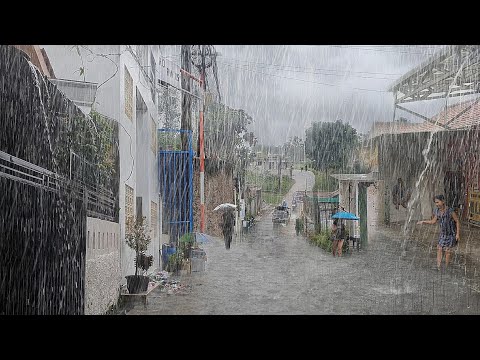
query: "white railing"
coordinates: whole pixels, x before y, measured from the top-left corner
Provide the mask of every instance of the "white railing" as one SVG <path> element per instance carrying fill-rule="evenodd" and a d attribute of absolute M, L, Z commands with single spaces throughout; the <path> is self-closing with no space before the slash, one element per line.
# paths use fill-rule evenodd
<path fill-rule="evenodd" d="M 53 172 L 4 152 L 0 150 L 0 177 L 6 178 L 43 189 L 48 191 L 57 192 L 61 190 L 66 190 L 71 191 L 76 198 L 84 201 L 86 205 L 87 215 L 111 221 L 115 221 L 114 213 L 115 211 L 115 198 L 112 191 L 99 186 L 93 186 L 70 180 Z M 108 210 L 106 214 L 98 210 L 103 208 Z"/>

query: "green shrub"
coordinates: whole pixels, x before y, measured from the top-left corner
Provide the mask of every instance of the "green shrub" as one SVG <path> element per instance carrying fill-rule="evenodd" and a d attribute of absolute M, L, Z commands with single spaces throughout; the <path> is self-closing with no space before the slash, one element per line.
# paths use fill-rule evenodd
<path fill-rule="evenodd" d="M 321 233 L 308 236 L 311 243 L 323 249 L 328 252 L 332 252 L 332 242 L 330 239 L 330 231 L 325 231 L 325 230 L 321 232 Z M 342 253 L 344 253 L 348 251 L 349 250 L 349 246 L 348 241 L 344 241 L 342 247 Z"/>
<path fill-rule="evenodd" d="M 323 231 L 318 234 L 310 235 L 309 239 L 313 244 L 320 247 L 326 251 L 329 252 L 333 251 L 332 250 L 332 243 L 330 239 L 330 232 L 328 231 Z"/>

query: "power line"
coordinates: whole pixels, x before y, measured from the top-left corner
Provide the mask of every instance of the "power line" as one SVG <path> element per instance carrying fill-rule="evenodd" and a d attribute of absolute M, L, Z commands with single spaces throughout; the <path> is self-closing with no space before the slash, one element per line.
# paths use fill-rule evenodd
<path fill-rule="evenodd" d="M 269 65 L 279 67 L 287 67 L 299 69 L 304 69 L 318 71 L 344 72 L 349 73 L 370 74 L 387 75 L 395 76 L 399 76 L 403 75 L 399 73 L 386 73 L 378 72 L 360 71 L 356 71 L 344 70 L 336 69 L 314 68 L 310 68 L 299 66 L 288 65 L 276 64 L 257 62 L 250 61 L 244 60 L 239 60 L 231 58 L 226 57 L 222 57 L 222 59 L 229 59 L 248 63 L 265 65 Z"/>
<path fill-rule="evenodd" d="M 286 79 L 299 81 L 316 84 L 335 87 L 339 87 L 339 85 L 313 81 L 289 77 L 282 76 L 268 73 L 265 73 L 249 69 L 238 68 L 240 69 L 240 70 L 253 72 L 274 77 L 282 78 Z M 359 90 L 364 91 L 370 91 L 375 92 L 388 93 L 388 91 L 383 90 L 369 89 L 352 87 L 351 89 Z M 235 67 L 235 65 L 227 64 L 225 63 L 221 65 L 223 65 Z"/>
<path fill-rule="evenodd" d="M 378 49 L 365 47 L 356 46 L 352 46 L 332 45 L 324 45 L 327 47 L 331 47 L 345 49 L 355 49 L 369 51 L 385 52 L 402 53 L 416 55 L 414 54 L 423 55 L 432 55 L 436 52 L 416 52 L 408 51 L 383 49 L 377 48 Z"/>
<path fill-rule="evenodd" d="M 438 49 L 431 46 L 411 45 L 384 46 L 376 46 L 378 47 L 370 46 L 366 46 L 336 45 L 320 45 L 317 47 L 331 47 L 343 49 L 353 49 L 369 51 L 383 52 L 402 53 L 416 55 L 426 55 L 430 56 L 435 54 Z M 401 46 L 406 47 L 414 47 L 425 51 L 419 52 L 421 51 L 407 51 L 405 49 L 397 48 Z M 173 54 L 166 57 L 176 57 L 181 56 L 178 54 Z"/>
<path fill-rule="evenodd" d="M 352 77 L 364 78 L 384 80 L 388 80 L 393 81 L 402 74 L 396 74 L 393 78 L 370 76 L 354 75 L 358 73 L 358 74 L 369 73 L 367 72 L 358 72 L 345 70 L 343 74 L 326 73 L 321 71 L 310 71 L 294 70 L 275 68 L 273 70 L 302 73 L 316 75 L 334 76 L 341 77 L 350 76 L 347 74 L 353 74 Z M 247 67 L 252 66 L 247 64 L 237 64 L 240 66 Z M 226 62 L 218 61 L 220 63 L 224 63 L 230 65 Z M 327 71 L 337 71 L 335 70 L 324 70 Z M 300 66 L 296 68 L 301 68 Z M 380 72 L 376 74 L 381 74 Z"/>
<path fill-rule="evenodd" d="M 238 64 L 238 62 L 242 62 L 251 64 L 276 67 L 282 67 L 285 69 L 274 69 L 276 70 L 280 70 L 292 72 L 315 74 L 319 74 L 327 76 L 345 76 L 338 73 L 343 70 L 319 68 L 313 68 L 313 69 L 300 66 L 285 65 L 279 64 L 266 63 L 235 59 L 226 57 L 222 57 L 222 60 L 226 58 L 226 61 L 218 61 L 218 63 L 222 65 L 234 67 L 241 70 L 274 77 L 287 79 L 328 86 L 337 87 L 340 85 L 320 82 L 289 77 L 262 72 L 247 68 L 249 65 L 242 64 Z M 350 46 L 332 45 L 325 45 L 325 46 L 349 49 L 355 49 L 385 52 L 390 52 L 429 55 L 427 52 L 419 53 L 421 52 L 415 52 L 381 49 L 376 49 L 369 47 Z M 395 73 L 386 73 L 362 71 L 352 71 L 344 70 L 344 74 L 365 74 L 393 76 L 400 76 L 403 74 Z M 369 78 L 383 80 L 390 80 L 394 81 L 395 79 L 388 78 L 353 75 L 353 77 L 364 78 Z M 388 91 L 382 90 L 359 88 L 354 88 L 355 90 L 388 93 Z M 289 70 L 285 68 L 313 70 L 313 72 L 298 70 Z M 337 74 L 331 73 L 333 74 L 324 73 L 324 71 L 337 72 Z M 167 57 L 176 57 L 180 54 L 174 54 Z M 229 59 L 234 64 L 228 63 Z"/>
<path fill-rule="evenodd" d="M 359 71 L 355 71 L 335 69 L 315 68 L 310 68 L 306 67 L 289 65 L 258 62 L 243 60 L 236 59 L 222 56 L 222 60 L 225 59 L 228 61 L 239 62 L 269 66 L 289 68 L 297 69 L 301 69 L 317 71 L 343 72 L 346 73 L 370 74 L 377 75 L 400 76 L 404 74 L 398 73 L 385 73 L 379 72 Z M 180 56 L 178 55 L 172 55 L 175 56 Z"/>

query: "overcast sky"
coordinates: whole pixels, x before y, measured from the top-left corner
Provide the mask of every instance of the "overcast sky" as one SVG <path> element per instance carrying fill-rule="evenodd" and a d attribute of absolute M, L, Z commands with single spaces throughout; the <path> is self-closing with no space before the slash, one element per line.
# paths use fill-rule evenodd
<path fill-rule="evenodd" d="M 217 59 L 222 102 L 231 107 L 243 109 L 252 116 L 255 122 L 252 129 L 261 143 L 279 145 L 296 135 L 303 138 L 305 128 L 315 121 L 334 121 L 340 119 L 351 124 L 360 133 L 367 133 L 374 121 L 392 121 L 393 113 L 393 93 L 386 91 L 399 77 L 427 59 L 430 55 L 439 50 L 441 46 L 416 45 L 412 46 L 344 45 L 306 46 L 292 45 L 215 45 L 220 55 Z M 428 116 L 434 115 L 438 108 L 433 101 L 404 105 Z M 399 115 L 412 119 L 406 112 Z"/>
<path fill-rule="evenodd" d="M 297 136 L 304 138 L 305 130 L 315 121 L 332 121 L 341 120 L 350 124 L 360 133 L 368 133 L 374 121 L 393 121 L 393 93 L 387 91 L 390 86 L 404 74 L 425 61 L 443 46 L 413 45 L 322 45 L 318 46 L 294 45 L 215 45 L 216 50 L 221 54 L 217 57 L 218 73 L 222 102 L 232 108 L 245 110 L 255 120 L 252 129 L 261 144 L 279 145 L 285 143 L 290 137 Z M 445 104 L 445 99 L 403 104 L 402 105 L 423 115 L 430 117 L 438 113 Z M 180 65 L 180 46 L 168 46 L 162 46 L 162 55 Z M 402 111 L 397 111 L 396 116 L 419 122 L 424 120 Z M 462 97 L 449 98 L 449 104 L 467 100 L 468 96 Z M 212 91 L 216 87 L 212 78 L 207 76 L 207 83 Z M 61 63 L 54 64 L 54 68 L 60 69 Z"/>

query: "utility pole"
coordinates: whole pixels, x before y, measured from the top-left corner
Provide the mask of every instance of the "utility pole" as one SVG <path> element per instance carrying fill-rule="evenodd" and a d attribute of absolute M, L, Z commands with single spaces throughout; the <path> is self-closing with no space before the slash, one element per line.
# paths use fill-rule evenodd
<path fill-rule="evenodd" d="M 205 154 L 204 149 L 204 118 L 205 96 L 206 92 L 205 79 L 205 68 L 204 57 L 202 57 L 203 61 L 202 66 L 202 71 L 200 77 L 200 84 L 202 89 L 203 97 L 201 106 L 200 111 L 199 132 L 200 146 L 200 232 L 204 233 L 205 227 L 205 208 L 204 185 Z"/>
<path fill-rule="evenodd" d="M 181 125 L 181 129 L 192 130 L 191 115 L 191 108 L 190 81 L 189 77 L 185 76 L 181 76 L 181 80 L 182 94 L 182 106 Z M 184 70 L 184 73 L 191 74 L 191 49 L 190 45 L 181 45 L 181 69 Z M 185 131 L 181 133 L 182 145 L 182 150 L 184 151 L 188 150 L 188 135 Z"/>
<path fill-rule="evenodd" d="M 202 89 L 203 96 L 202 103 L 200 107 L 199 134 L 199 147 L 200 169 L 200 232 L 204 232 L 205 228 L 205 210 L 204 177 L 205 162 L 204 141 L 204 113 L 206 93 L 206 69 L 214 64 L 216 54 L 212 45 L 193 45 L 192 52 L 192 63 L 196 66 L 200 73 L 200 85 Z"/>
<path fill-rule="evenodd" d="M 201 199 L 200 209 L 201 213 L 200 224 L 200 232 L 204 232 L 204 152 L 202 147 L 200 150 L 200 193 Z M 202 130 L 198 132 L 201 137 L 199 143 L 203 145 L 203 109 L 205 101 L 205 93 L 202 80 L 197 78 L 190 73 L 183 69 L 181 69 L 182 73 L 199 83 L 201 87 L 203 93 L 200 106 L 200 119 L 199 124 L 200 122 L 199 128 Z"/>
<path fill-rule="evenodd" d="M 194 64 L 199 69 L 200 75 L 200 86 L 202 90 L 202 99 L 200 107 L 199 122 L 199 150 L 200 172 L 200 232 L 204 233 L 205 227 L 205 196 L 204 192 L 205 188 L 204 183 L 205 156 L 204 147 L 204 116 L 205 100 L 206 92 L 205 73 L 206 69 L 205 58 L 205 45 L 200 46 L 196 53 L 196 58 Z"/>

